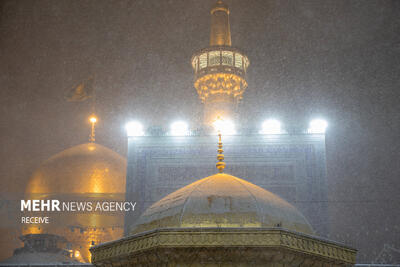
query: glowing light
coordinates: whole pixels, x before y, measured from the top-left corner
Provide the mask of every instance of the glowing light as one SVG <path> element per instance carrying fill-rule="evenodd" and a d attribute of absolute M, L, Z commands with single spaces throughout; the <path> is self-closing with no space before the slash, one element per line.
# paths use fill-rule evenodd
<path fill-rule="evenodd" d="M 221 94 L 229 94 L 229 95 L 233 94 L 235 98 L 241 99 L 244 92 L 247 87 L 247 83 L 245 79 L 239 76 L 232 74 L 217 73 L 215 74 L 208 74 L 200 78 L 195 81 L 194 85 L 197 90 L 200 99 L 204 102 L 210 95 Z"/>
<path fill-rule="evenodd" d="M 327 126 L 328 128 L 328 124 L 325 120 L 319 119 L 315 119 L 310 122 L 308 130 L 308 133 L 317 134 L 325 133 Z"/>
<path fill-rule="evenodd" d="M 91 123 L 91 132 L 89 136 L 89 140 L 91 143 L 95 142 L 95 123 L 97 122 L 97 118 L 93 115 L 89 118 L 89 120 Z"/>
<path fill-rule="evenodd" d="M 143 128 L 142 124 L 136 121 L 132 121 L 132 122 L 127 123 L 125 127 L 127 132 L 127 135 L 130 136 L 143 136 L 144 134 Z"/>
<path fill-rule="evenodd" d="M 76 250 L 74 253 L 74 257 L 77 258 L 80 256 L 80 252 Z"/>
<path fill-rule="evenodd" d="M 273 119 L 269 119 L 265 121 L 264 121 L 262 125 L 262 129 L 260 133 L 265 134 L 281 134 L 282 132 L 281 127 L 281 123 L 277 120 Z"/>
<path fill-rule="evenodd" d="M 226 120 L 222 119 L 219 117 L 213 124 L 214 128 L 219 132 L 224 135 L 232 135 L 236 133 L 234 123 L 230 120 Z"/>
<path fill-rule="evenodd" d="M 188 126 L 187 123 L 186 123 L 182 121 L 176 121 L 178 122 L 174 122 L 171 126 L 171 129 L 170 134 L 174 136 L 184 136 L 189 134 Z"/>

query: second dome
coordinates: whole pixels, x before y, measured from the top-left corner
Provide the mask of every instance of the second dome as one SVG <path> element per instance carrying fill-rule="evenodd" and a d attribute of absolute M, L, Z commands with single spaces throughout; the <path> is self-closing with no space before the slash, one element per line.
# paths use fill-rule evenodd
<path fill-rule="evenodd" d="M 274 194 L 262 188 L 237 177 L 223 173 L 219 173 L 202 179 L 184 187 L 168 195 L 151 206 L 145 211 L 132 228 L 131 234 L 134 234 L 150 230 L 162 228 L 205 228 L 209 227 L 236 228 L 280 227 L 294 231 L 309 234 L 314 234 L 312 228 L 303 215 L 293 206 L 286 201 Z"/>

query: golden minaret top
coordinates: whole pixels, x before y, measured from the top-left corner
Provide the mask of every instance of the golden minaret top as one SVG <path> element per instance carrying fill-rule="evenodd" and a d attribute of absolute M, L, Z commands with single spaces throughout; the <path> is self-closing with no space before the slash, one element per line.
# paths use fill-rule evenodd
<path fill-rule="evenodd" d="M 211 12 L 211 23 L 210 42 L 210 46 L 231 46 L 231 39 L 229 19 L 229 9 L 227 5 L 220 0 L 212 7 Z"/>
<path fill-rule="evenodd" d="M 195 74 L 194 86 L 204 106 L 204 113 L 203 122 L 207 127 L 218 117 L 232 120 L 234 119 L 237 105 L 241 99 L 247 86 L 246 77 L 246 71 L 249 65 L 249 61 L 246 55 L 239 50 L 231 46 L 231 39 L 229 19 L 230 12 L 228 6 L 220 0 L 218 0 L 211 9 L 211 19 L 210 46 L 195 53 L 192 57 L 191 63 Z"/>

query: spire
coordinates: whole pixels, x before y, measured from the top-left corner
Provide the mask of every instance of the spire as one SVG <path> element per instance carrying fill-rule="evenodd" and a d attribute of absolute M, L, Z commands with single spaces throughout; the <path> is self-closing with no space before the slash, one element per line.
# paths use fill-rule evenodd
<path fill-rule="evenodd" d="M 219 138 L 218 147 L 218 152 L 217 156 L 218 162 L 217 161 L 216 166 L 219 171 L 219 173 L 223 173 L 223 169 L 224 170 L 226 165 L 224 161 L 224 156 L 222 146 L 223 148 L 222 142 L 221 133 L 219 130 L 218 134 Z"/>
<path fill-rule="evenodd" d="M 93 143 L 94 141 L 95 143 L 95 125 L 97 121 L 97 119 L 93 114 L 89 119 L 89 120 L 91 124 L 91 133 L 89 137 L 89 142 Z"/>
<path fill-rule="evenodd" d="M 216 167 L 219 171 L 219 173 L 222 173 L 225 168 L 226 165 L 224 161 L 224 156 L 223 151 L 222 136 L 221 132 L 223 127 L 223 120 L 218 116 L 217 120 L 213 123 L 218 133 L 219 140 L 218 145 L 218 152 L 217 156 L 218 162 L 216 163 Z"/>
<path fill-rule="evenodd" d="M 211 25 L 210 42 L 210 46 L 231 46 L 231 39 L 229 19 L 229 9 L 227 5 L 220 0 L 218 0 L 211 10 Z"/>

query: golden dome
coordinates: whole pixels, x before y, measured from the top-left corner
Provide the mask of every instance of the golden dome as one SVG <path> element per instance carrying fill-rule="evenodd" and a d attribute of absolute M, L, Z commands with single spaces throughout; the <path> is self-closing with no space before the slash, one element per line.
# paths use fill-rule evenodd
<path fill-rule="evenodd" d="M 221 227 L 225 228 L 278 227 L 309 234 L 314 234 L 310 225 L 301 213 L 293 206 L 284 200 L 270 192 L 260 187 L 239 178 L 223 173 L 219 173 L 200 180 L 182 188 L 168 195 L 148 208 L 138 220 L 137 224 L 132 228 L 132 234 L 159 228 L 190 228 Z"/>
<path fill-rule="evenodd" d="M 29 194 L 45 193 L 125 193 L 125 187 L 126 159 L 117 153 L 101 145 L 94 143 L 86 143 L 65 150 L 53 156 L 44 162 L 34 173 L 29 181 L 25 192 Z"/>
<path fill-rule="evenodd" d="M 85 202 L 124 201 L 125 197 L 126 165 L 126 159 L 117 153 L 101 145 L 94 143 L 86 143 L 65 150 L 49 158 L 34 173 L 26 186 L 26 199 L 57 199 L 61 202 L 74 202 L 81 203 Z M 89 247 L 93 244 L 109 241 L 122 237 L 124 216 L 122 212 L 115 213 L 111 212 L 73 212 L 48 212 L 34 213 L 30 216 L 47 216 L 51 219 L 49 224 L 36 224 L 23 225 L 22 234 L 53 234 L 65 237 L 72 245 L 71 249 L 78 255 L 78 260 L 86 262 L 90 260 Z"/>

